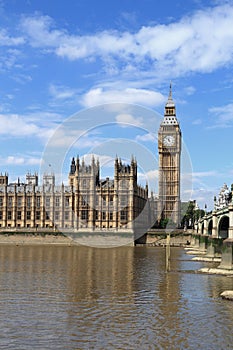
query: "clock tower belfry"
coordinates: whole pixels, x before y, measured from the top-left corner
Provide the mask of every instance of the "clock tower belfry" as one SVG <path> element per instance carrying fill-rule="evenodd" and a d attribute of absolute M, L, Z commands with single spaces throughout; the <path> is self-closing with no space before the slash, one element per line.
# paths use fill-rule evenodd
<path fill-rule="evenodd" d="M 158 215 L 159 222 L 162 219 L 169 219 L 176 224 L 177 228 L 180 224 L 180 167 L 181 143 L 181 137 L 182 137 L 179 123 L 176 117 L 176 109 L 175 104 L 172 98 L 172 88 L 170 83 L 170 89 L 168 99 L 165 108 L 164 117 L 160 125 L 158 136 L 159 166 L 159 192 Z"/>

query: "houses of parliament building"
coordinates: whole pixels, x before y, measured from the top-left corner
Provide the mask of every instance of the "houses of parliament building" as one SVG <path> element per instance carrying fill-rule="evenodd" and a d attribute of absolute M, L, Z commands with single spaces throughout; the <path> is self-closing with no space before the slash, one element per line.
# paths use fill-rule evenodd
<path fill-rule="evenodd" d="M 69 174 L 69 186 L 55 186 L 55 176 L 47 174 L 43 175 L 43 182 L 41 186 L 38 185 L 38 175 L 26 174 L 26 183 L 18 183 L 8 184 L 8 175 L 0 175 L 0 227 L 17 228 L 45 228 L 93 230 L 104 229 L 116 229 L 133 230 L 132 223 L 139 215 L 143 210 L 148 199 L 148 189 L 146 185 L 145 189 L 137 184 L 137 164 L 135 159 L 132 160 L 130 165 L 126 165 L 118 158 L 115 159 L 114 180 L 107 178 L 104 180 L 100 180 L 100 166 L 98 161 L 93 157 L 90 165 L 85 164 L 84 160 L 72 159 Z"/>
<path fill-rule="evenodd" d="M 73 229 L 80 231 L 87 230 L 92 231 L 97 230 L 134 231 L 136 226 L 149 228 L 153 225 L 155 221 L 164 218 L 170 219 L 178 226 L 180 222 L 180 165 L 181 143 L 181 132 L 176 116 L 176 110 L 172 97 L 171 88 L 165 108 L 164 117 L 160 125 L 158 136 L 159 170 L 159 190 L 158 197 L 149 197 L 147 184 L 144 188 L 137 184 L 137 161 L 133 156 L 130 164 L 124 164 L 117 156 L 114 165 L 114 179 L 100 179 L 100 165 L 98 159 L 92 158 L 91 164 L 87 164 L 78 157 L 72 159 L 68 177 L 69 185 L 56 185 L 54 174 L 44 174 L 41 186 L 39 183 L 37 174 L 27 174 L 25 183 L 9 183 L 7 174 L 0 174 L 0 229 L 36 229 L 51 228 L 60 230 Z"/>

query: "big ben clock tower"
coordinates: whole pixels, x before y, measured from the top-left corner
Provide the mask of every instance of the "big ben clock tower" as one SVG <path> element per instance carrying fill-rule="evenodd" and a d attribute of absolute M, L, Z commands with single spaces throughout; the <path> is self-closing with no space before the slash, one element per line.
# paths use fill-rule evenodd
<path fill-rule="evenodd" d="M 181 132 L 178 121 L 176 117 L 176 110 L 174 102 L 172 98 L 172 89 L 170 84 L 170 90 L 168 100 L 165 106 L 165 110 L 164 117 L 160 125 L 158 136 L 159 166 L 159 200 L 158 211 L 159 219 L 169 219 L 176 224 L 177 228 L 180 224 L 180 166 L 181 144 Z"/>

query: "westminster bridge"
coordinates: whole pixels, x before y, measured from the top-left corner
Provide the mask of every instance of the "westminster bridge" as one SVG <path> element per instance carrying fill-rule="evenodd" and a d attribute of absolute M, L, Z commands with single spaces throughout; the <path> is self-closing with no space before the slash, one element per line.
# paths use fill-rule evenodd
<path fill-rule="evenodd" d="M 195 233 L 224 239 L 233 239 L 233 203 L 231 203 L 226 206 L 225 207 L 218 210 L 214 210 L 203 217 L 199 219 L 199 220 L 195 225 Z"/>

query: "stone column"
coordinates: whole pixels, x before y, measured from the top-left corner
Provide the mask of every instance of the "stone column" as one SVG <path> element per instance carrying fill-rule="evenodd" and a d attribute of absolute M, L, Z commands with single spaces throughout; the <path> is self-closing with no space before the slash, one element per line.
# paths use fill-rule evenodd
<path fill-rule="evenodd" d="M 223 244 L 222 253 L 221 263 L 218 267 L 218 268 L 225 269 L 232 269 L 233 267 L 233 239 L 228 238 L 228 239 L 225 240 Z"/>
<path fill-rule="evenodd" d="M 208 223 L 206 215 L 204 218 L 204 230 L 203 234 L 206 235 L 208 234 Z"/>
<path fill-rule="evenodd" d="M 217 229 L 217 214 L 215 210 L 212 212 L 213 223 L 212 230 L 212 237 L 217 237 L 218 234 Z"/>
<path fill-rule="evenodd" d="M 194 232 L 197 233 L 198 231 L 198 223 L 196 220 L 194 223 Z"/>
<path fill-rule="evenodd" d="M 17 215 L 16 211 L 17 209 L 17 204 L 16 189 L 16 185 L 14 185 L 14 193 L 12 207 L 13 210 L 12 211 L 13 216 L 12 219 L 12 227 L 16 227 L 16 223 Z"/>
<path fill-rule="evenodd" d="M 200 231 L 199 244 L 199 248 L 201 251 L 205 251 L 206 247 L 207 247 L 208 235 L 208 225 L 207 216 L 205 215 L 203 219 L 204 219 L 204 230 L 202 235 L 201 233 L 201 229 Z"/>
<path fill-rule="evenodd" d="M 33 185 L 32 188 L 32 195 L 31 210 L 31 221 L 30 226 L 34 228 L 35 228 L 35 210 L 36 206 L 35 199 L 35 185 Z"/>
<path fill-rule="evenodd" d="M 74 228 L 77 229 L 78 229 L 78 217 L 79 209 L 78 211 L 79 206 L 78 195 L 78 191 L 76 187 L 74 189 Z"/>
<path fill-rule="evenodd" d="M 60 206 L 61 210 L 61 227 L 64 228 L 64 186 L 62 182 L 61 191 L 61 204 L 60 202 L 61 208 Z"/>
<path fill-rule="evenodd" d="M 41 202 L 40 204 L 41 212 L 40 227 L 44 228 L 45 224 L 45 200 L 44 185 L 42 186 L 41 195 Z"/>
<path fill-rule="evenodd" d="M 229 212 L 229 222 L 228 237 L 229 239 L 233 239 L 233 203 L 232 203 L 228 206 Z"/>
<path fill-rule="evenodd" d="M 22 215 L 21 219 L 23 224 L 23 227 L 26 227 L 26 186 L 24 186 L 24 188 L 22 200 Z"/>
<path fill-rule="evenodd" d="M 54 201 L 55 201 L 54 198 L 54 186 L 52 186 L 51 198 L 50 209 L 50 221 L 53 227 L 55 227 L 54 220 L 54 206 L 55 208 Z"/>
<path fill-rule="evenodd" d="M 4 190 L 3 205 L 3 227 L 6 227 L 7 225 L 7 186 L 4 186 Z"/>
<path fill-rule="evenodd" d="M 199 220 L 198 225 L 198 234 L 201 234 L 202 228 L 202 221 Z"/>
<path fill-rule="evenodd" d="M 133 177 L 131 177 L 130 180 L 129 186 L 128 203 L 128 218 L 127 227 L 130 229 L 134 228 L 133 227 L 133 210 L 134 205 L 133 200 L 134 192 L 133 194 L 134 189 L 133 184 Z"/>
<path fill-rule="evenodd" d="M 232 202 L 228 205 L 229 215 L 229 220 L 228 237 L 225 241 L 224 239 L 222 250 L 222 256 L 221 263 L 219 266 L 219 268 L 226 269 L 233 269 L 233 204 Z"/>
<path fill-rule="evenodd" d="M 89 208 L 88 209 L 88 220 L 87 225 L 88 223 L 88 228 L 91 230 L 93 230 L 94 226 L 94 211 L 95 203 L 94 205 L 95 195 L 95 186 L 94 179 L 95 178 L 91 177 L 90 182 L 90 190 L 86 193 L 88 193 Z"/>

